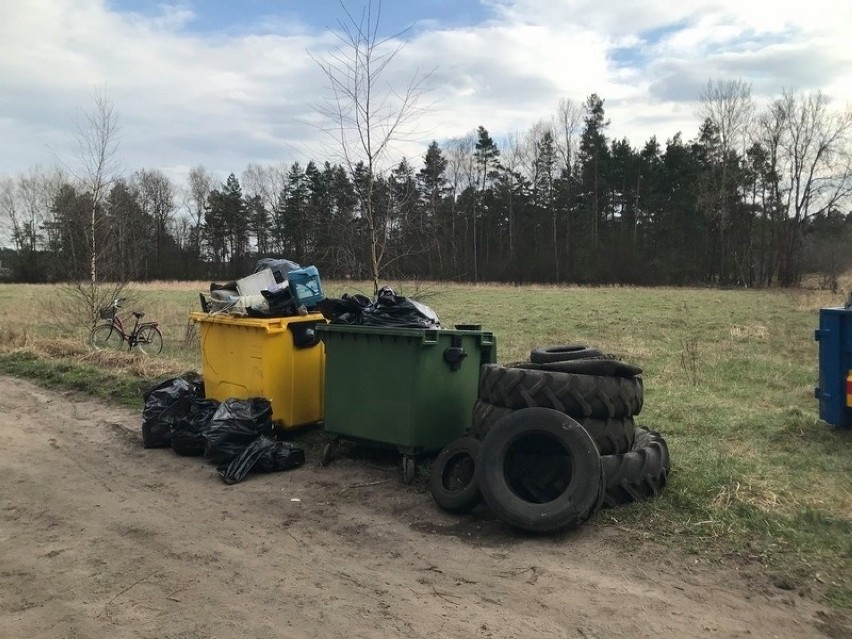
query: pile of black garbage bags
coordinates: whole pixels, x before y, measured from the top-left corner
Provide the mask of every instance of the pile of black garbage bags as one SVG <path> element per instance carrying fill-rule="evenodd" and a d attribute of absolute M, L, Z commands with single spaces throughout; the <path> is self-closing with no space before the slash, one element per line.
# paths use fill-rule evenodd
<path fill-rule="evenodd" d="M 318 304 L 318 309 L 330 323 L 352 325 L 397 328 L 440 328 L 440 320 L 433 309 L 415 300 L 397 294 L 389 287 L 385 286 L 380 289 L 374 300 L 362 294 L 349 295 L 345 294 L 340 298 L 326 298 Z"/>
<path fill-rule="evenodd" d="M 144 396 L 142 435 L 144 448 L 171 448 L 178 454 L 184 456 L 204 456 L 217 466 L 219 475 L 227 485 L 241 482 L 250 473 L 266 473 L 288 470 L 303 465 L 305 461 L 304 451 L 290 442 L 274 440 L 271 436 L 273 432 L 271 404 L 266 398 L 228 399 L 222 402 L 204 397 L 203 380 L 196 375 L 188 375 L 164 381 L 148 391 Z"/>

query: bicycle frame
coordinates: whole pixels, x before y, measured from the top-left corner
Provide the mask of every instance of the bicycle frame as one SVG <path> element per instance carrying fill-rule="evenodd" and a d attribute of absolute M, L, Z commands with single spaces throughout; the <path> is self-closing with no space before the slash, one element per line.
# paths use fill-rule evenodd
<path fill-rule="evenodd" d="M 133 312 L 135 322 L 131 331 L 127 334 L 123 322 L 117 312 L 117 306 L 115 314 L 113 314 L 110 325 L 121 337 L 123 342 L 128 343 L 128 350 L 131 350 L 137 343 L 137 337 L 141 329 L 148 327 L 159 328 L 159 322 L 144 322 L 140 323 L 140 317 L 137 312 Z"/>

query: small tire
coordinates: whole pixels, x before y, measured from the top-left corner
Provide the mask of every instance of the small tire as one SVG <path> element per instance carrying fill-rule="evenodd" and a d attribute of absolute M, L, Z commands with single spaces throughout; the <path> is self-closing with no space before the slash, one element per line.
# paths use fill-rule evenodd
<path fill-rule="evenodd" d="M 613 418 L 630 417 L 639 413 L 643 403 L 643 385 L 641 377 L 614 377 L 510 368 L 494 364 L 482 365 L 480 375 L 478 397 L 494 405 L 514 409 L 537 407 L 550 408 L 575 417 L 592 417 Z"/>
<path fill-rule="evenodd" d="M 604 507 L 609 508 L 659 497 L 667 485 L 670 468 L 670 456 L 667 443 L 659 432 L 640 427 L 637 431 L 633 448 L 630 452 L 623 454 L 602 456 L 601 461 L 605 476 L 605 486 Z"/>
<path fill-rule="evenodd" d="M 577 360 L 592 357 L 602 356 L 602 352 L 598 349 L 584 344 L 563 344 L 536 348 L 530 352 L 530 361 L 534 363 L 546 363 Z"/>
<path fill-rule="evenodd" d="M 632 417 L 616 418 L 596 418 L 570 415 L 589 433 L 596 444 L 601 455 L 610 455 L 627 453 L 633 449 L 636 429 L 635 423 Z M 481 440 L 485 438 L 490 430 L 503 418 L 514 412 L 515 409 L 500 407 L 481 400 L 476 400 L 474 404 L 470 433 L 475 437 Z"/>
<path fill-rule="evenodd" d="M 453 441 L 442 450 L 432 464 L 429 480 L 429 489 L 438 506 L 451 513 L 461 514 L 469 512 L 483 500 L 475 477 L 476 465 L 480 447 L 480 442 L 472 437 L 463 437 Z"/>
<path fill-rule="evenodd" d="M 476 477 L 485 502 L 500 519 L 519 529 L 541 533 L 579 527 L 601 507 L 604 485 L 604 476 L 597 447 L 587 432 L 573 419 L 558 411 L 542 408 L 517 410 L 497 423 L 481 444 L 476 466 Z"/>

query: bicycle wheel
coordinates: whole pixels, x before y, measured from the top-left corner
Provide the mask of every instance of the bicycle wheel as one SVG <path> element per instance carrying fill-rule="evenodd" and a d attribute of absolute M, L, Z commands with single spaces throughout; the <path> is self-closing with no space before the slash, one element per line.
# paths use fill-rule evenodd
<path fill-rule="evenodd" d="M 124 337 L 120 331 L 110 324 L 102 324 L 94 327 L 90 334 L 90 344 L 96 350 L 121 350 L 124 344 Z"/>
<path fill-rule="evenodd" d="M 142 326 L 137 333 L 135 347 L 141 352 L 148 355 L 157 355 L 161 353 L 163 346 L 163 340 L 162 335 L 158 328 L 154 326 Z"/>

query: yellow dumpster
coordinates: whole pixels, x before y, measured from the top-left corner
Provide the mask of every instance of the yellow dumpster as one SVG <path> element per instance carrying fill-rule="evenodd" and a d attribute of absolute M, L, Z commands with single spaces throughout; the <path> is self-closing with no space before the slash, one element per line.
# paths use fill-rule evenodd
<path fill-rule="evenodd" d="M 189 317 L 199 325 L 202 371 L 206 397 L 222 401 L 229 398 L 263 397 L 270 400 L 272 407 L 272 420 L 282 428 L 289 429 L 323 420 L 323 396 L 325 353 L 324 345 L 317 337 L 313 327 L 326 321 L 321 314 L 267 319 L 238 317 L 194 312 Z"/>

